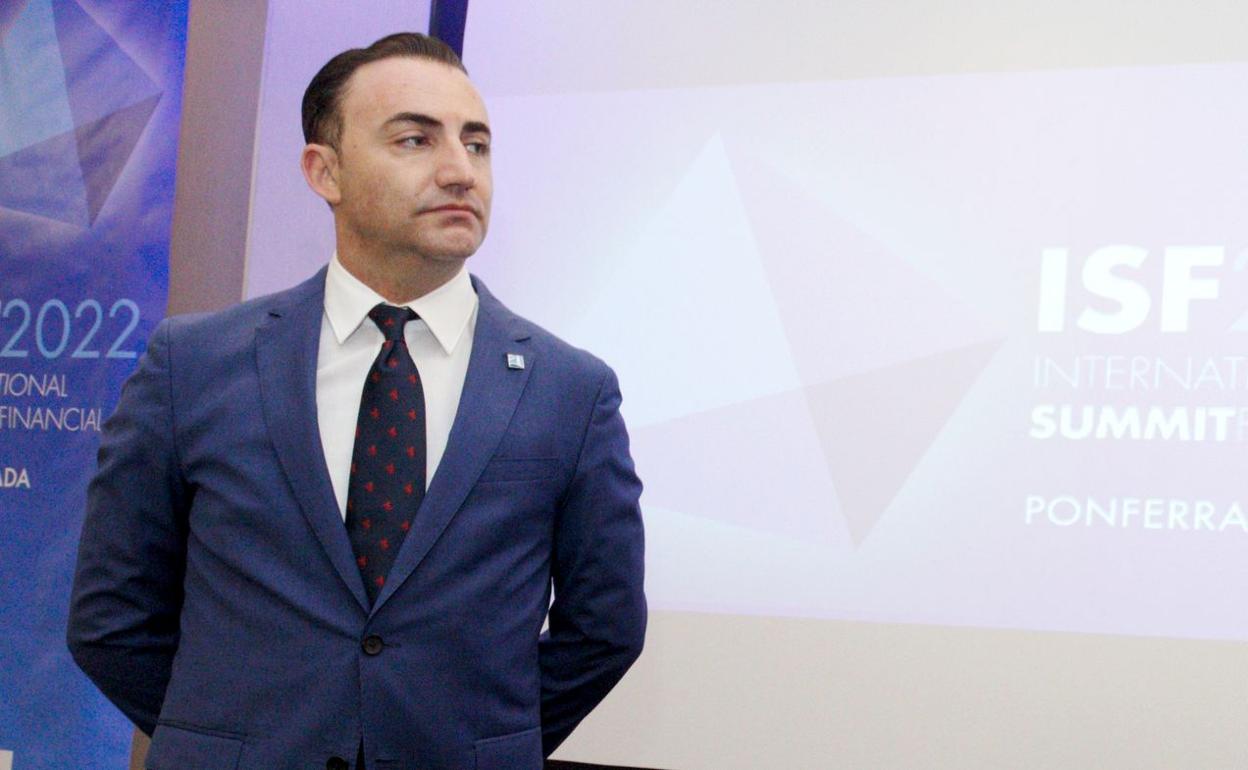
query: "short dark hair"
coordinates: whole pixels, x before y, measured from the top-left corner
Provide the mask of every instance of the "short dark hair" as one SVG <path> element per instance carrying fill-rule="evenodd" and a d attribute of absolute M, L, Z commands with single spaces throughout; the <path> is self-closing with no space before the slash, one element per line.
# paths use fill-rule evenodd
<path fill-rule="evenodd" d="M 466 69 L 454 50 L 437 38 L 414 32 L 400 32 L 381 38 L 365 48 L 350 49 L 335 56 L 326 63 L 313 78 L 304 94 L 302 102 L 302 125 L 305 142 L 328 145 L 337 149 L 342 129 L 340 106 L 345 86 L 356 70 L 363 65 L 386 58 L 401 57 L 426 59 L 443 63 L 467 73 Z"/>

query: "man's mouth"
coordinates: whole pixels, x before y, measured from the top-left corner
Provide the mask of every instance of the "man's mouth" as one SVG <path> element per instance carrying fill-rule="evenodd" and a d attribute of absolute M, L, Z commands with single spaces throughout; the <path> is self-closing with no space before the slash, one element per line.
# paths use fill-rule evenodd
<path fill-rule="evenodd" d="M 426 210 L 427 213 L 464 213 L 476 217 L 478 212 L 472 207 L 465 204 L 446 204 L 441 206 L 436 207 Z"/>

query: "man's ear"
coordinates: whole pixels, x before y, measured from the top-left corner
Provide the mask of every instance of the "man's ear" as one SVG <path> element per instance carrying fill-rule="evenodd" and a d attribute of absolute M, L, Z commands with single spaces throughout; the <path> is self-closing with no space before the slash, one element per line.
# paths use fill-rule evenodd
<path fill-rule="evenodd" d="M 311 189 L 331 206 L 335 205 L 342 199 L 338 181 L 338 153 L 328 145 L 310 143 L 303 148 L 300 160 L 301 169 L 307 183 Z"/>

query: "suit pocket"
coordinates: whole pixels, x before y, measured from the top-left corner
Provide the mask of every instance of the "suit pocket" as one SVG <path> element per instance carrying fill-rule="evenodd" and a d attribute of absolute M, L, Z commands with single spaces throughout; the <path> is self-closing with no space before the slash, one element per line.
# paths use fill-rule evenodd
<path fill-rule="evenodd" d="M 476 770 L 541 770 L 543 763 L 541 735 L 540 726 L 520 732 L 476 741 L 474 746 L 476 758 Z"/>
<path fill-rule="evenodd" d="M 525 459 L 516 458 L 494 458 L 485 467 L 477 483 L 507 482 L 512 481 L 536 481 L 552 478 L 558 470 L 558 460 L 551 458 Z"/>
<path fill-rule="evenodd" d="M 151 747 L 146 760 L 146 770 L 237 770 L 244 741 L 240 735 L 164 723 L 160 723 L 152 736 Z"/>

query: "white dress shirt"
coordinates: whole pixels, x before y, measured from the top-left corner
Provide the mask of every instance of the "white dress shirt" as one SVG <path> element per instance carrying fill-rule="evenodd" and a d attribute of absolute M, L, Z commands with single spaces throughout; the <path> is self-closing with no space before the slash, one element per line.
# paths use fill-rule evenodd
<path fill-rule="evenodd" d="M 364 382 L 385 337 L 366 314 L 385 299 L 343 268 L 335 253 L 327 269 L 316 376 L 317 416 L 322 447 L 340 512 L 344 521 L 355 430 Z M 463 268 L 451 281 L 406 305 L 420 317 L 406 324 L 405 338 L 422 383 L 426 413 L 426 488 L 433 476 L 445 450 L 451 426 L 455 418 L 471 352 L 478 304 L 467 270 Z"/>

